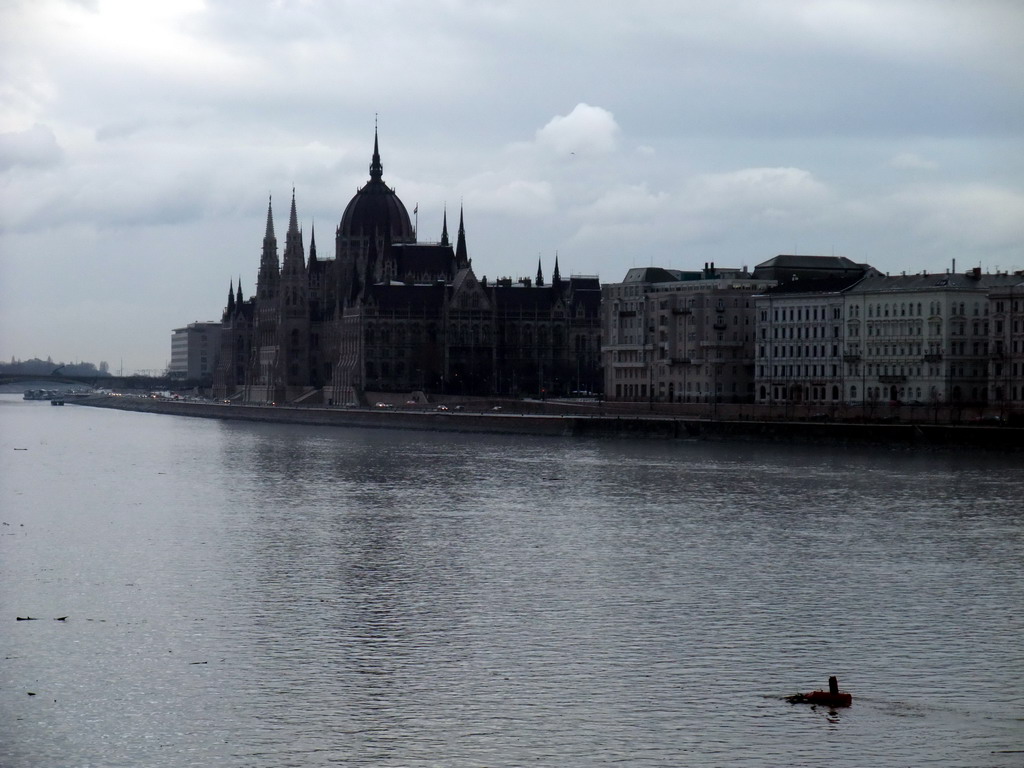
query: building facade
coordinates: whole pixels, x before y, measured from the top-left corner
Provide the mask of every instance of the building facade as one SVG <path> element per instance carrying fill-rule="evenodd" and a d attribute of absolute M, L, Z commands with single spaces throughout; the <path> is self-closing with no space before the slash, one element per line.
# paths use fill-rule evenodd
<path fill-rule="evenodd" d="M 844 403 L 866 406 L 894 403 L 945 405 L 1016 401 L 1023 394 L 1019 376 L 1024 373 L 1024 361 L 1013 356 L 1024 355 L 1024 324 L 1014 314 L 1014 296 L 1018 307 L 1024 306 L 1020 275 L 986 274 L 977 269 L 962 273 L 886 276 L 870 270 L 861 279 L 799 282 L 781 286 L 757 298 L 759 340 L 757 374 L 758 403 L 770 404 L 810 403 L 828 406 Z"/>
<path fill-rule="evenodd" d="M 336 229 L 334 259 L 320 259 L 312 231 L 307 259 L 293 192 L 283 255 L 280 261 L 271 205 L 268 210 L 255 295 L 246 300 L 232 282 L 222 322 L 221 364 L 215 379 L 215 395 L 259 402 L 360 403 L 365 392 L 413 392 L 474 395 L 552 395 L 600 388 L 600 286 L 597 276 L 561 277 L 556 256 L 550 282 L 546 282 L 539 263 L 536 279 L 477 279 L 469 258 L 462 212 L 455 243 L 450 242 L 446 214 L 438 242 L 419 242 L 405 204 L 385 182 L 376 134 L 368 181 L 349 202 Z"/>
<path fill-rule="evenodd" d="M 773 280 L 755 278 L 744 269 L 718 269 L 708 263 L 700 273 L 650 267 L 630 269 L 621 283 L 604 285 L 602 309 L 602 351 L 605 395 L 608 400 L 688 403 L 753 402 L 754 392 L 754 310 L 753 297 L 773 285 Z"/>
<path fill-rule="evenodd" d="M 209 382 L 212 378 L 219 361 L 222 324 L 215 322 L 194 322 L 184 327 L 172 330 L 171 347 L 171 359 L 168 371 L 169 378 L 185 381 Z"/>
<path fill-rule="evenodd" d="M 845 297 L 843 291 L 862 278 L 863 272 L 858 275 L 792 281 L 776 287 L 756 298 L 757 333 L 755 383 L 757 402 L 766 404 L 787 403 L 820 403 L 841 402 L 844 390 L 844 365 L 851 358 L 847 344 Z"/>
<path fill-rule="evenodd" d="M 988 296 L 991 334 L 990 344 L 989 401 L 996 405 L 1008 405 L 1019 409 L 1024 406 L 1024 276 L 1018 274 L 1019 281 L 992 290 Z"/>

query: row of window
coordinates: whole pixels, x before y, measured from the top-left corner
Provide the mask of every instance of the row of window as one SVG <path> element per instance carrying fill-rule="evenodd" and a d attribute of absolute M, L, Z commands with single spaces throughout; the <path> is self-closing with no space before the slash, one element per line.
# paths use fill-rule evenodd
<path fill-rule="evenodd" d="M 770 365 L 760 364 L 757 370 L 757 378 L 764 378 L 770 375 L 773 378 L 837 378 L 840 374 L 839 366 L 835 364 L 780 364 Z M 849 377 L 861 377 L 861 370 L 866 377 L 885 376 L 904 377 L 913 376 L 921 378 L 924 369 L 927 377 L 936 378 L 944 375 L 942 367 L 938 366 L 904 365 L 868 363 L 863 366 L 857 365 L 848 365 L 845 374 Z M 950 376 L 979 378 L 986 375 L 986 369 L 977 366 L 961 365 L 950 365 L 949 372 Z"/>
<path fill-rule="evenodd" d="M 827 338 L 827 329 L 819 326 L 813 326 L 809 328 L 803 327 L 775 327 L 773 330 L 773 338 L 778 339 L 804 339 L 819 338 L 819 329 L 821 338 Z M 832 338 L 840 338 L 840 327 L 837 325 L 832 327 Z M 761 328 L 762 333 L 761 337 L 765 338 L 766 328 Z"/>
<path fill-rule="evenodd" d="M 772 316 L 773 322 L 799 322 L 825 320 L 829 319 L 829 314 L 833 320 L 841 319 L 843 309 L 839 306 L 832 306 L 830 314 L 825 305 L 816 305 L 811 307 L 775 307 Z M 768 322 L 769 313 L 767 309 L 762 309 L 760 315 L 761 322 Z"/>
<path fill-rule="evenodd" d="M 771 347 L 773 358 L 830 357 L 839 357 L 839 346 L 833 343 L 831 346 L 825 345 L 780 345 Z M 757 357 L 763 358 L 767 356 L 767 349 L 766 345 L 760 345 Z"/>

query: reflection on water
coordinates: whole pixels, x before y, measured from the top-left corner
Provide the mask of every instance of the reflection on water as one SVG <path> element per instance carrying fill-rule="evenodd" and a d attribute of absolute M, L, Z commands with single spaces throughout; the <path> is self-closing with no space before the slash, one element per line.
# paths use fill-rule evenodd
<path fill-rule="evenodd" d="M 1024 670 L 1020 655 L 1024 480 L 1018 458 L 678 442 L 589 441 L 234 424 L 75 408 L 51 409 L 0 398 L 0 567 L 4 656 L 0 671 L 0 765 L 472 766 L 567 765 L 1020 765 Z M 788 704 L 786 694 L 823 687 L 831 673 L 856 697 L 849 711 Z M 27 613 L 45 620 L 14 622 Z"/>

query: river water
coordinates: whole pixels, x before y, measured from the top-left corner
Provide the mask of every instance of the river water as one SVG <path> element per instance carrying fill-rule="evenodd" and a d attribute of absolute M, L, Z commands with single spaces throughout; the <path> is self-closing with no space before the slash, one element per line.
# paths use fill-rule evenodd
<path fill-rule="evenodd" d="M 1024 766 L 1024 464 L 1019 456 L 656 441 L 601 441 L 246 424 L 34 403 L 0 395 L 0 766 L 49 766 Z M 826 686 L 831 673 L 855 696 L 850 710 L 787 704 L 784 695 Z"/>

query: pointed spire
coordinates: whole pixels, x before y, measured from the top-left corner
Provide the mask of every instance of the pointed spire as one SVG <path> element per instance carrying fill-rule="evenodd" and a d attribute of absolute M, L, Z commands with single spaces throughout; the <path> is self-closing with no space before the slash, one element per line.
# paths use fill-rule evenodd
<path fill-rule="evenodd" d="M 558 255 L 556 250 L 554 269 L 552 277 L 552 286 L 556 288 L 560 286 L 561 281 L 558 262 Z"/>
<path fill-rule="evenodd" d="M 261 300 L 270 298 L 276 295 L 276 289 L 279 273 L 279 266 L 277 252 L 277 242 L 274 230 L 271 197 L 268 201 L 267 221 L 257 282 L 257 294 Z"/>
<path fill-rule="evenodd" d="M 225 318 L 233 316 L 235 312 L 235 301 L 233 278 L 229 285 L 228 299 L 226 309 L 224 314 Z"/>
<path fill-rule="evenodd" d="M 374 149 L 370 166 L 370 173 L 371 181 L 381 180 L 383 170 L 380 158 L 378 140 L 377 128 L 375 123 L 374 145 Z"/>
<path fill-rule="evenodd" d="M 288 234 L 298 233 L 298 228 L 295 195 L 295 189 L 293 185 L 292 194 L 291 205 Z"/>
<path fill-rule="evenodd" d="M 310 265 L 311 265 L 317 261 L 316 249 L 315 240 L 315 221 L 311 226 L 311 232 L 310 251 L 308 261 Z"/>
<path fill-rule="evenodd" d="M 276 239 L 273 226 L 272 205 L 272 195 L 268 199 L 268 204 L 267 219 L 265 235 L 265 242 L 269 239 Z"/>
<path fill-rule="evenodd" d="M 540 254 L 538 257 L 538 263 L 536 277 L 536 287 L 543 287 L 544 283 L 542 271 L 541 260 Z"/>
<path fill-rule="evenodd" d="M 456 258 L 457 268 L 465 268 L 468 264 L 468 258 L 464 225 L 463 209 L 460 205 L 460 215 L 456 251 Z"/>
<path fill-rule="evenodd" d="M 306 268 L 302 236 L 298 223 L 295 190 L 293 186 L 288 232 L 286 236 L 282 270 L 284 275 L 294 277 L 302 274 Z"/>
<path fill-rule="evenodd" d="M 243 302 L 243 294 L 241 286 L 241 279 L 239 276 L 239 280 L 237 286 L 237 291 L 236 306 L 240 309 Z"/>
<path fill-rule="evenodd" d="M 443 224 L 441 240 L 440 244 L 444 246 L 450 245 L 447 224 L 446 206 L 445 205 L 443 219 Z"/>

